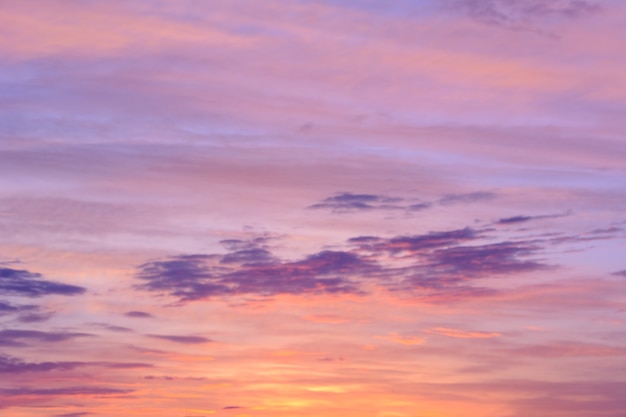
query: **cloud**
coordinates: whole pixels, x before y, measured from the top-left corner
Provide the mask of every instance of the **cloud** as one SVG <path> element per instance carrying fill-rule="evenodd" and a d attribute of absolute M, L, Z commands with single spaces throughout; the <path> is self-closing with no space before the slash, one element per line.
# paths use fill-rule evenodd
<path fill-rule="evenodd" d="M 375 210 L 404 209 L 405 207 L 399 204 L 403 199 L 390 197 L 384 195 L 368 194 L 355 194 L 347 192 L 343 192 L 327 198 L 319 203 L 309 206 L 312 209 L 329 209 L 336 213 L 358 211 Z"/>
<path fill-rule="evenodd" d="M 192 336 L 170 335 L 165 335 L 149 334 L 148 337 L 165 340 L 176 343 L 185 344 L 198 344 L 209 343 L 213 341 L 209 338 L 198 336 Z"/>
<path fill-rule="evenodd" d="M 355 247 L 356 253 L 369 259 L 379 260 L 380 267 L 372 274 L 379 277 L 379 282 L 393 290 L 421 289 L 422 296 L 435 300 L 450 300 L 479 297 L 496 294 L 496 290 L 470 285 L 469 281 L 481 278 L 524 273 L 548 269 L 552 267 L 534 258 L 543 248 L 540 241 L 505 241 L 487 244 L 478 244 L 490 229 L 476 230 L 468 228 L 445 231 L 437 231 L 419 235 L 412 235 L 383 238 L 372 236 L 363 236 L 349 239 L 347 243 Z M 402 263 L 397 267 L 396 262 Z"/>
<path fill-rule="evenodd" d="M 130 328 L 126 327 L 113 325 L 105 323 L 89 323 L 90 325 L 99 327 L 100 328 L 120 333 L 127 333 L 134 332 L 134 330 Z"/>
<path fill-rule="evenodd" d="M 265 250 L 243 249 L 224 255 L 209 254 L 183 255 L 172 257 L 166 260 L 149 262 L 140 266 L 137 278 L 143 282 L 138 288 L 152 291 L 165 292 L 184 301 L 203 299 L 216 296 L 249 294 L 267 296 L 279 294 L 348 293 L 358 293 L 360 288 L 349 279 L 352 274 L 369 272 L 377 266 L 353 253 L 341 251 L 324 251 L 310 255 L 300 261 L 288 262 L 280 261 Z M 241 251 L 247 251 L 242 256 Z"/>
<path fill-rule="evenodd" d="M 146 312 L 140 311 L 130 311 L 125 313 L 124 312 L 124 316 L 132 318 L 151 318 L 154 316 L 151 314 Z"/>
<path fill-rule="evenodd" d="M 95 396 L 122 395 L 131 393 L 135 390 L 103 387 L 93 386 L 95 387 L 73 387 L 41 389 L 29 388 L 10 388 L 0 389 L 0 395 L 5 396 L 65 396 L 82 395 Z"/>
<path fill-rule="evenodd" d="M 525 356 L 554 358 L 577 357 L 626 357 L 626 347 L 622 346 L 615 346 L 593 343 L 584 343 L 568 341 L 560 341 L 547 344 L 537 345 L 528 345 L 510 349 L 509 352 L 515 356 Z"/>
<path fill-rule="evenodd" d="M 37 309 L 38 307 L 34 305 L 15 305 L 5 301 L 0 301 L 0 315 L 4 314 L 8 314 L 26 311 L 32 311 Z"/>
<path fill-rule="evenodd" d="M 500 224 L 510 224 L 523 223 L 534 219 L 537 217 L 531 216 L 518 215 L 518 216 L 509 217 L 507 218 L 502 218 L 500 219 L 495 223 Z"/>
<path fill-rule="evenodd" d="M 446 328 L 438 327 L 439 328 L 428 329 L 423 332 L 427 333 L 455 338 L 469 339 L 482 338 L 492 338 L 501 336 L 501 334 L 496 332 L 472 331 L 457 329 Z"/>
<path fill-rule="evenodd" d="M 16 358 L 7 356 L 0 354 L 0 373 L 7 373 L 14 374 L 28 372 L 45 372 L 63 370 L 71 370 L 82 365 L 82 362 L 50 362 L 28 363 Z"/>
<path fill-rule="evenodd" d="M 94 414 L 90 412 L 74 412 L 72 413 L 57 414 L 53 416 L 55 417 L 81 417 L 89 415 L 90 415 Z"/>
<path fill-rule="evenodd" d="M 626 270 L 619 270 L 621 271 L 617 271 L 613 273 L 612 274 L 612 275 L 617 276 L 626 277 Z"/>
<path fill-rule="evenodd" d="M 361 236 L 351 238 L 346 241 L 350 251 L 323 251 L 309 255 L 298 261 L 282 261 L 266 250 L 242 249 L 242 243 L 232 246 L 235 251 L 225 255 L 211 254 L 180 255 L 163 260 L 149 262 L 139 266 L 136 278 L 142 282 L 137 288 L 171 295 L 178 298 L 181 302 L 233 295 L 247 295 L 268 296 L 280 294 L 336 294 L 340 293 L 363 294 L 364 283 L 377 284 L 392 290 L 420 289 L 434 297 L 440 297 L 443 293 L 452 298 L 472 297 L 493 294 L 495 290 L 470 286 L 469 280 L 486 277 L 546 270 L 552 267 L 534 258 L 543 248 L 540 241 L 505 241 L 487 244 L 478 244 L 491 229 L 476 230 L 468 228 L 391 237 Z M 246 250 L 246 255 L 237 255 Z"/>
<path fill-rule="evenodd" d="M 537 261 L 523 259 L 541 249 L 527 242 L 499 242 L 501 243 L 475 246 L 460 246 L 436 250 L 427 256 L 429 261 L 428 268 L 432 271 L 437 270 L 446 275 L 468 277 L 484 276 L 495 274 L 505 274 L 527 272 L 546 269 L 548 266 Z"/>
<path fill-rule="evenodd" d="M 65 341 L 80 337 L 88 337 L 94 335 L 86 333 L 64 332 L 46 332 L 31 330 L 3 329 L 5 330 L 0 330 L 0 346 L 26 346 L 26 341 L 32 341 L 42 343 L 53 343 Z"/>
<path fill-rule="evenodd" d="M 381 337 L 381 339 L 386 339 L 394 343 L 410 346 L 420 345 L 424 343 L 426 339 L 423 337 L 408 335 L 401 335 L 396 333 L 392 333 L 386 337 Z"/>
<path fill-rule="evenodd" d="M 20 270 L 9 268 L 0 268 L 0 290 L 6 295 L 13 295 L 31 297 L 38 297 L 46 295 L 74 295 L 83 294 L 86 290 L 82 287 L 45 280 L 41 280 L 41 274 L 30 272 L 26 270 Z"/>
<path fill-rule="evenodd" d="M 603 8 L 596 2 L 577 0 L 547 1 L 543 0 L 449 0 L 448 3 L 479 22 L 497 26 L 510 27 L 525 27 L 529 22 L 538 18 L 550 16 L 558 16 L 571 18 L 582 17 L 599 12 Z"/>
<path fill-rule="evenodd" d="M 0 354 L 0 374 L 15 374 L 31 372 L 39 372 L 62 371 L 72 370 L 79 367 L 98 367 L 112 369 L 125 369 L 148 368 L 153 366 L 149 364 L 143 363 L 90 362 L 67 361 L 27 362 L 18 358 Z"/>
<path fill-rule="evenodd" d="M 367 211 L 400 210 L 408 212 L 422 211 L 431 208 L 436 204 L 444 205 L 463 204 L 492 200 L 497 196 L 495 193 L 483 191 L 458 194 L 446 194 L 435 202 L 423 201 L 417 202 L 398 197 L 392 197 L 381 194 L 357 194 L 346 192 L 336 194 L 308 207 L 310 209 L 326 209 L 330 210 L 334 213 L 345 213 Z"/>
<path fill-rule="evenodd" d="M 23 323 L 30 323 L 43 322 L 48 320 L 55 314 L 51 312 L 41 312 L 39 306 L 33 305 L 17 305 L 4 301 L 0 301 L 0 315 L 18 314 L 16 321 Z"/>
<path fill-rule="evenodd" d="M 348 239 L 348 243 L 356 246 L 361 250 L 376 252 L 388 252 L 394 254 L 403 253 L 414 253 L 426 250 L 440 247 L 457 245 L 463 242 L 477 239 L 481 235 L 475 229 L 468 228 L 449 231 L 438 231 L 420 235 L 414 235 L 400 236 L 387 239 L 371 236 L 362 236 Z"/>
<path fill-rule="evenodd" d="M 543 219 L 553 218 L 557 218 L 567 216 L 571 214 L 571 210 L 563 214 L 539 215 L 532 216 L 526 215 L 519 215 L 505 218 L 501 218 L 494 223 L 500 225 L 505 225 L 523 223 L 534 220 Z"/>
<path fill-rule="evenodd" d="M 49 312 L 47 313 L 31 313 L 23 314 L 19 315 L 17 320 L 22 323 L 35 323 L 47 321 L 51 319 L 54 314 Z"/>
<path fill-rule="evenodd" d="M 233 252 L 226 255 L 221 258 L 220 263 L 227 264 L 240 264 L 250 266 L 267 264 L 271 264 L 277 261 L 268 250 L 260 248 L 253 248 L 249 249 L 244 249 Z"/>
<path fill-rule="evenodd" d="M 480 191 L 477 192 L 466 193 L 456 194 L 447 194 L 438 200 L 438 204 L 444 205 L 463 204 L 479 202 L 488 201 L 495 199 L 498 195 L 492 192 Z"/>

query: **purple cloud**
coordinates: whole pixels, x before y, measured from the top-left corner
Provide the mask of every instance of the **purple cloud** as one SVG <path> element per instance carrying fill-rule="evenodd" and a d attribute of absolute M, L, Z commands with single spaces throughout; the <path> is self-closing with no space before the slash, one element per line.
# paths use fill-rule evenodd
<path fill-rule="evenodd" d="M 124 316 L 134 318 L 151 318 L 154 316 L 151 314 L 146 312 L 140 311 L 130 311 L 125 313 L 124 312 Z"/>
<path fill-rule="evenodd" d="M 98 367 L 112 369 L 123 369 L 146 368 L 152 367 L 152 365 L 144 363 L 88 362 L 65 361 L 49 362 L 26 362 L 22 359 L 0 354 L 0 374 L 16 374 L 30 372 L 39 372 L 62 371 L 72 370 L 79 367 Z"/>
<path fill-rule="evenodd" d="M 65 341 L 80 337 L 88 337 L 93 335 L 85 333 L 65 332 L 46 332 L 30 330 L 3 329 L 5 330 L 0 330 L 0 346 L 26 346 L 25 342 L 52 343 Z"/>
<path fill-rule="evenodd" d="M 46 295 L 74 295 L 83 294 L 86 290 L 82 287 L 50 281 L 42 280 L 41 274 L 30 272 L 26 270 L 18 270 L 10 268 L 0 268 L 0 290 L 6 295 L 13 295 L 31 297 L 38 297 Z"/>
<path fill-rule="evenodd" d="M 373 236 L 361 236 L 348 239 L 347 244 L 353 248 L 349 251 L 323 251 L 307 256 L 301 260 L 288 262 L 279 260 L 268 251 L 238 242 L 230 246 L 236 251 L 223 255 L 209 254 L 183 255 L 160 261 L 147 262 L 139 267 L 137 278 L 143 282 L 138 288 L 171 295 L 183 302 L 221 296 L 251 294 L 262 296 L 281 294 L 349 293 L 363 294 L 362 285 L 365 279 L 391 289 L 423 288 L 438 296 L 444 292 L 451 297 L 458 298 L 493 294 L 493 290 L 469 286 L 467 281 L 482 277 L 531 272 L 550 268 L 550 266 L 532 258 L 542 250 L 541 241 L 506 241 L 489 244 L 469 244 L 484 239 L 488 229 L 480 230 L 465 228 L 446 231 L 436 231 L 419 235 L 409 235 L 384 238 Z M 402 266 L 394 266 L 395 259 L 401 259 Z M 414 263 L 407 267 L 407 261 Z"/>
<path fill-rule="evenodd" d="M 51 319 L 54 314 L 52 313 L 30 313 L 26 314 L 21 314 L 18 318 L 17 320 L 22 323 L 35 323 L 47 321 Z"/>
<path fill-rule="evenodd" d="M 40 389 L 24 388 L 14 388 L 0 389 L 0 395 L 5 396 L 58 396 L 81 395 L 94 395 L 98 396 L 121 395 L 132 393 L 134 390 L 103 387 L 70 387 L 60 388 Z"/>
<path fill-rule="evenodd" d="M 153 261 L 140 266 L 137 278 L 144 281 L 138 288 L 168 293 L 184 301 L 196 300 L 215 296 L 248 294 L 265 295 L 315 293 L 357 293 L 360 289 L 347 277 L 352 274 L 376 269 L 376 265 L 353 253 L 337 251 L 325 251 L 311 255 L 302 260 L 294 262 L 282 262 L 267 252 L 247 252 L 242 256 L 239 250 L 225 255 L 185 255 L 174 257 L 164 261 Z"/>
<path fill-rule="evenodd" d="M 403 198 L 386 196 L 381 194 L 356 194 L 345 192 L 336 194 L 308 207 L 310 209 L 328 209 L 335 213 L 342 213 L 363 211 L 386 210 L 402 210 L 408 212 L 422 211 L 433 207 L 435 203 L 442 205 L 447 205 L 469 203 L 491 200 L 496 197 L 496 193 L 480 191 L 471 193 L 459 194 L 446 194 L 434 203 L 425 201 L 415 203 Z"/>
<path fill-rule="evenodd" d="M 71 370 L 82 365 L 82 362 L 50 362 L 28 363 L 20 359 L 0 354 L 0 373 L 14 374 L 28 372 L 45 372 L 63 370 Z"/>
<path fill-rule="evenodd" d="M 447 194 L 438 200 L 438 204 L 444 205 L 463 204 L 479 202 L 488 201 L 495 199 L 498 195 L 492 192 L 479 191 L 477 192 L 466 193 L 456 194 Z"/>
<path fill-rule="evenodd" d="M 499 224 L 514 224 L 527 222 L 534 219 L 536 217 L 530 216 L 519 215 L 517 216 L 516 216 L 504 218 L 499 219 L 496 223 Z"/>
<path fill-rule="evenodd" d="M 561 16 L 571 18 L 581 17 L 599 12 L 602 8 L 598 2 L 579 0 L 548 1 L 542 0 L 448 0 L 448 3 L 458 10 L 468 15 L 479 22 L 491 25 L 514 28 L 519 27 L 525 27 L 529 21 L 546 16 Z"/>
<path fill-rule="evenodd" d="M 461 246 L 437 250 L 427 256 L 429 269 L 441 271 L 446 275 L 455 276 L 482 276 L 496 274 L 504 274 L 524 272 L 546 269 L 547 265 L 535 261 L 522 259 L 541 249 L 526 242 L 500 242 L 500 243 L 478 246 Z"/>
<path fill-rule="evenodd" d="M 148 337 L 165 340 L 176 343 L 185 344 L 196 344 L 209 343 L 213 341 L 209 338 L 198 336 L 192 336 L 170 335 L 165 335 L 149 334 Z"/>
<path fill-rule="evenodd" d="M 34 305 L 15 305 L 4 301 L 0 301 L 0 315 L 26 311 L 32 311 L 37 309 L 38 307 Z"/>
<path fill-rule="evenodd" d="M 376 252 L 386 252 L 394 254 L 403 252 L 408 253 L 413 253 L 435 248 L 449 246 L 453 246 L 467 241 L 476 240 L 480 233 L 470 228 L 465 228 L 449 231 L 443 231 L 431 232 L 427 234 L 417 235 L 400 236 L 388 239 L 370 236 L 363 236 L 349 239 L 348 243 L 358 246 L 360 250 L 364 250 Z"/>
<path fill-rule="evenodd" d="M 369 194 L 355 194 L 347 192 L 343 192 L 325 199 L 321 202 L 308 207 L 312 209 L 329 209 L 335 212 L 344 212 L 389 209 L 401 209 L 405 207 L 397 204 L 403 199 L 381 195 Z"/>

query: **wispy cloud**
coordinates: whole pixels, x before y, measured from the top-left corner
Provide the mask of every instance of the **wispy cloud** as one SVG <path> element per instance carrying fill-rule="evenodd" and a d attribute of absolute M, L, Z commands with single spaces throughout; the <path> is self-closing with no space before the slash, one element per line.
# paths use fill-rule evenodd
<path fill-rule="evenodd" d="M 0 346 L 25 346 L 32 342 L 39 343 L 53 343 L 66 341 L 81 337 L 93 337 L 93 334 L 77 332 L 66 332 L 62 331 L 58 332 L 49 332 L 33 330 L 4 329 L 0 331 Z"/>
<path fill-rule="evenodd" d="M 151 318 L 153 317 L 152 314 L 146 312 L 140 311 L 129 311 L 125 313 L 124 312 L 124 316 L 132 318 Z"/>
<path fill-rule="evenodd" d="M 43 280 L 41 274 L 28 271 L 9 268 L 0 268 L 0 290 L 7 295 L 16 295 L 30 297 L 37 297 L 55 294 L 68 296 L 82 294 L 87 290 L 78 286 Z"/>
<path fill-rule="evenodd" d="M 181 344 L 200 344 L 209 343 L 213 341 L 208 338 L 200 336 L 184 335 L 169 335 L 149 334 L 148 337 L 152 338 L 159 339 Z"/>
<path fill-rule="evenodd" d="M 310 209 L 327 209 L 334 213 L 347 213 L 377 211 L 402 211 L 407 213 L 420 211 L 429 209 L 439 205 L 468 204 L 492 200 L 497 197 L 496 193 L 484 191 L 477 191 L 477 192 L 454 194 L 446 194 L 437 200 L 431 201 L 425 201 L 417 199 L 408 199 L 400 197 L 393 197 L 381 194 L 358 194 L 347 192 L 338 193 L 319 202 L 308 207 Z"/>
<path fill-rule="evenodd" d="M 120 362 L 95 362 L 73 361 L 59 361 L 37 362 L 27 362 L 18 358 L 0 354 L 0 373 L 9 374 L 16 374 L 36 372 L 69 371 L 82 367 L 96 367 L 114 369 L 125 369 L 148 368 L 153 366 L 150 364 L 142 363 Z"/>

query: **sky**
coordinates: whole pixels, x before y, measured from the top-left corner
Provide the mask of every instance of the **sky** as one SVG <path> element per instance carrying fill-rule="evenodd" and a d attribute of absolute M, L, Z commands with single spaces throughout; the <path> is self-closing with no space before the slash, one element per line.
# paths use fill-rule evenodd
<path fill-rule="evenodd" d="M 615 0 L 0 0 L 0 415 L 12 417 L 621 417 L 626 416 L 626 52 L 626 2 Z"/>

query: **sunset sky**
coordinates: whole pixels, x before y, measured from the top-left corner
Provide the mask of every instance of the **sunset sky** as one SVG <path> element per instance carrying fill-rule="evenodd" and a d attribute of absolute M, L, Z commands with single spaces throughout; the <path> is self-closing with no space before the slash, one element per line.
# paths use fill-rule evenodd
<path fill-rule="evenodd" d="M 617 0 L 0 0 L 0 416 L 20 417 L 625 417 L 626 408 L 626 1 Z"/>

